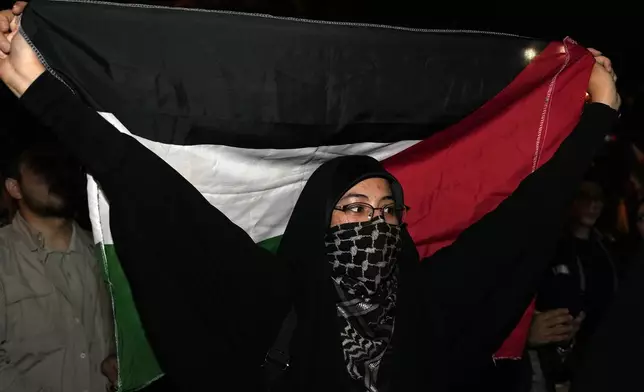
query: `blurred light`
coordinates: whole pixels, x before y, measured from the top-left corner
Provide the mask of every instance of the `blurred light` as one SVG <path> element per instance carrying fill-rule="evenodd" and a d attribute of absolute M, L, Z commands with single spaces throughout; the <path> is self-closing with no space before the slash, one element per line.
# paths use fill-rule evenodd
<path fill-rule="evenodd" d="M 533 59 L 537 56 L 537 52 L 536 49 L 532 48 L 526 48 L 524 52 L 524 56 L 527 61 L 531 61 Z"/>

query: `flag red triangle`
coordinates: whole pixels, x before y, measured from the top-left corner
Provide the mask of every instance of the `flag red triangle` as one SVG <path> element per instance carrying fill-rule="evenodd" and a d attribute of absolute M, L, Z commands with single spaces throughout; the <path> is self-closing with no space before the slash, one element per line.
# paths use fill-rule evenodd
<path fill-rule="evenodd" d="M 515 190 L 523 179 L 549 159 L 577 124 L 584 102 L 589 77 L 594 62 L 590 53 L 571 39 L 567 38 L 562 42 L 552 43 L 530 62 L 522 72 L 500 93 L 462 121 L 383 162 L 385 166 L 403 185 L 406 203 L 412 208 L 406 218 L 410 233 L 417 246 L 421 259 L 454 242 L 462 231 L 494 209 Z M 515 330 L 497 353 L 497 358 L 520 358 L 523 352 L 533 312 L 533 303 Z M 517 224 L 521 224 L 521 217 L 517 217 Z"/>

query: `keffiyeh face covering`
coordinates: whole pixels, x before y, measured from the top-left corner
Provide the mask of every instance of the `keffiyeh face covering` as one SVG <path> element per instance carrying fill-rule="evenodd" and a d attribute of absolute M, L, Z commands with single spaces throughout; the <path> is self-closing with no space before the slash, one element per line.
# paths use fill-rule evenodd
<path fill-rule="evenodd" d="M 386 223 L 382 217 L 376 217 L 369 221 L 343 224 L 330 228 L 325 239 L 327 259 L 332 266 L 332 278 L 338 292 L 339 300 L 336 307 L 343 326 L 340 332 L 346 368 L 350 376 L 356 380 L 362 380 L 367 390 L 377 391 L 376 384 L 380 363 L 390 344 L 394 326 L 397 285 L 397 265 L 396 258 L 400 245 L 400 226 Z"/>

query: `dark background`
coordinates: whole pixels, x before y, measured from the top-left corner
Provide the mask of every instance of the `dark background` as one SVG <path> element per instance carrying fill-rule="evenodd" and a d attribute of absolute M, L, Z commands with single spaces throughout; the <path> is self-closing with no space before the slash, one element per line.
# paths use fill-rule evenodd
<path fill-rule="evenodd" d="M 465 29 L 511 33 L 549 40 L 560 40 L 569 35 L 584 46 L 600 49 L 612 59 L 620 78 L 619 87 L 628 107 L 644 93 L 644 79 L 639 74 L 639 70 L 644 69 L 644 56 L 639 48 L 644 21 L 635 5 L 618 6 L 623 2 L 569 3 L 562 1 L 549 4 L 542 1 L 492 2 L 435 1 L 405 0 L 394 1 L 340 0 L 143 0 L 139 2 L 153 4 L 231 10 L 327 20 L 365 22 L 415 27 L 442 29 Z M 14 1 L 0 0 L 1 8 L 9 8 Z"/>

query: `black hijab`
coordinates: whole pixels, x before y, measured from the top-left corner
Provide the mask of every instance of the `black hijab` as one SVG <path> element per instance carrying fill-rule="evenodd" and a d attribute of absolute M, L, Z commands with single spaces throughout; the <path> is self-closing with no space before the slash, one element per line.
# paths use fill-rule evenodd
<path fill-rule="evenodd" d="M 398 204 L 403 204 L 403 192 L 400 184 L 377 160 L 366 156 L 348 156 L 334 159 L 322 165 L 309 179 L 293 211 L 277 255 L 288 263 L 294 282 L 294 305 L 298 324 L 291 342 L 291 370 L 287 373 L 285 390 L 306 390 L 347 391 L 355 388 L 345 370 L 336 308 L 337 296 L 331 277 L 331 265 L 327 262 L 324 238 L 329 228 L 333 208 L 346 191 L 358 183 L 369 178 L 383 178 L 389 181 L 394 201 Z"/>

